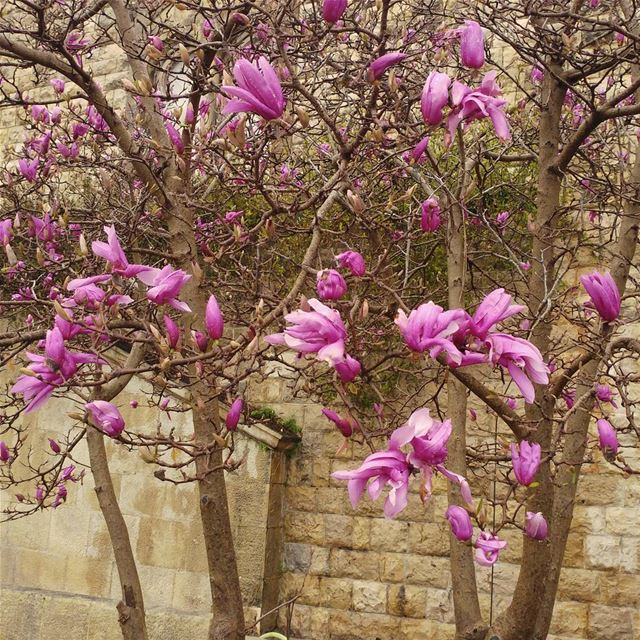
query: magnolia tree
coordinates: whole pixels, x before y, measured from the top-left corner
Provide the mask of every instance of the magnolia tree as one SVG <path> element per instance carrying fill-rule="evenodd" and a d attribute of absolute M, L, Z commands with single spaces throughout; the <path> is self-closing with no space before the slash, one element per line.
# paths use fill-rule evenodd
<path fill-rule="evenodd" d="M 111 481 L 104 439 L 126 450 L 145 452 L 159 481 L 197 484 L 213 602 L 209 639 L 243 639 L 245 627 L 225 486 L 225 472 L 237 468 L 233 436 L 241 417 L 251 418 L 242 396 L 246 383 L 259 384 L 266 361 L 278 361 L 299 395 L 323 401 L 325 415 L 343 435 L 371 449 L 358 468 L 336 472 L 355 505 L 366 490 L 372 500 L 385 493 L 384 513 L 392 519 L 406 507 L 412 484 L 427 503 L 435 474 L 449 481 L 447 519 L 451 526 L 451 576 L 458 638 L 546 638 L 583 464 L 601 460 L 626 474 L 638 472 L 623 456 L 638 440 L 631 367 L 640 345 L 624 327 L 639 321 L 634 254 L 638 238 L 640 159 L 634 148 L 640 92 L 638 11 L 634 1 L 439 2 L 331 0 L 307 3 L 242 3 L 224 8 L 203 0 L 6 0 L 0 13 L 0 105 L 16 113 L 24 130 L 2 168 L 0 231 L 2 256 L 0 362 L 21 366 L 2 398 L 0 457 L 1 484 L 17 499 L 4 513 L 9 520 L 51 508 L 63 517 L 65 499 L 83 473 L 92 474 L 113 547 L 123 593 L 118 616 L 124 638 L 147 638 L 143 596 L 128 534 Z M 511 601 L 490 623 L 482 619 L 474 566 L 497 563 L 509 528 L 523 531 L 521 569 Z M 123 420 L 119 394 L 136 379 L 138 396 L 131 406 L 154 405 L 160 413 L 188 412 L 194 433 Z M 64 436 L 44 444 L 29 432 L 22 415 L 45 411 L 55 396 L 74 403 Z M 76 459 L 81 442 L 89 449 L 88 469 Z"/>

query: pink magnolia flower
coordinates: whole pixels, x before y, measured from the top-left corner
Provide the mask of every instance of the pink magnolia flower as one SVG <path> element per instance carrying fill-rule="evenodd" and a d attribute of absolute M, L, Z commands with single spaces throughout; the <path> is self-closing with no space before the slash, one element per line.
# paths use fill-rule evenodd
<path fill-rule="evenodd" d="M 461 122 L 470 122 L 488 117 L 492 120 L 496 134 L 501 139 L 506 140 L 511 137 L 508 122 L 504 110 L 507 101 L 498 97 L 502 93 L 495 81 L 497 71 L 491 71 L 486 74 L 480 86 L 474 90 L 457 81 L 453 83 L 451 93 L 452 109 L 447 120 L 447 143 L 450 144 L 454 137 L 456 129 Z"/>
<path fill-rule="evenodd" d="M 21 394 L 28 403 L 24 413 L 34 411 L 44 404 L 53 393 L 57 387 L 73 376 L 81 363 L 102 363 L 101 359 L 92 354 L 70 352 L 65 348 L 64 339 L 60 330 L 57 326 L 47 332 L 44 345 L 44 355 L 40 355 L 26 352 L 26 356 L 30 361 L 28 368 L 32 374 L 21 374 L 9 392 L 16 394 Z"/>
<path fill-rule="evenodd" d="M 355 251 L 349 250 L 336 256 L 336 261 L 340 267 L 349 269 L 352 275 L 359 277 L 363 276 L 366 271 L 365 261 L 362 255 Z"/>
<path fill-rule="evenodd" d="M 332 24 L 337 22 L 341 18 L 345 11 L 347 6 L 347 0 L 324 0 L 323 2 L 322 11 L 323 19 L 327 22 Z"/>
<path fill-rule="evenodd" d="M 476 548 L 475 558 L 477 563 L 482 566 L 491 566 L 495 564 L 498 559 L 500 551 L 507 546 L 507 542 L 500 539 L 494 534 L 486 532 L 481 532 L 477 539 L 475 544 Z"/>
<path fill-rule="evenodd" d="M 510 448 L 514 474 L 520 485 L 527 486 L 532 482 L 539 468 L 541 459 L 541 446 L 537 443 L 532 444 L 523 439 L 518 445 L 511 443 Z"/>
<path fill-rule="evenodd" d="M 148 40 L 151 45 L 156 49 L 159 51 L 163 51 L 164 49 L 164 43 L 162 39 L 158 36 L 148 36 Z"/>
<path fill-rule="evenodd" d="M 228 431 L 236 431 L 244 405 L 244 402 L 242 398 L 236 398 L 233 402 L 227 414 L 225 421 L 226 427 Z"/>
<path fill-rule="evenodd" d="M 537 84 L 542 82 L 544 78 L 544 72 L 539 66 L 534 66 L 531 71 L 530 77 L 532 82 Z"/>
<path fill-rule="evenodd" d="M 127 277 L 132 277 L 137 275 L 144 271 L 152 270 L 148 266 L 137 264 L 129 264 L 126 256 L 121 246 L 114 225 L 102 227 L 107 235 L 107 242 L 97 241 L 93 241 L 91 246 L 94 254 L 108 261 L 111 272 Z"/>
<path fill-rule="evenodd" d="M 374 453 L 368 456 L 357 470 L 349 471 L 337 471 L 332 474 L 335 479 L 348 481 L 348 491 L 352 506 L 356 507 L 367 485 L 370 498 L 375 501 L 381 494 L 385 486 L 389 485 L 389 492 L 384 507 L 385 516 L 391 518 L 397 516 L 407 505 L 409 470 L 404 454 L 397 450 L 389 450 Z"/>
<path fill-rule="evenodd" d="M 590 302 L 586 305 L 594 307 L 602 319 L 607 322 L 612 322 L 618 318 L 620 312 L 621 300 L 620 294 L 617 286 L 610 273 L 601 274 L 597 270 L 588 275 L 581 276 L 580 280 L 588 294 L 590 298 Z"/>
<path fill-rule="evenodd" d="M 32 119 L 36 122 L 49 123 L 50 119 L 50 115 L 49 111 L 46 106 L 42 105 L 33 105 L 31 108 L 31 115 Z"/>
<path fill-rule="evenodd" d="M 510 217 L 510 212 L 506 211 L 503 211 L 496 216 L 496 224 L 500 229 L 504 229 Z"/>
<path fill-rule="evenodd" d="M 77 31 L 73 31 L 68 34 L 65 40 L 65 47 L 68 51 L 72 52 L 76 52 L 81 50 L 86 47 L 90 44 L 90 40 L 83 36 L 82 32 Z"/>
<path fill-rule="evenodd" d="M 421 158 L 425 152 L 429 144 L 430 139 L 429 136 L 426 136 L 418 142 L 414 148 L 411 153 L 411 159 L 414 162 L 418 162 Z"/>
<path fill-rule="evenodd" d="M 233 73 L 237 86 L 222 86 L 223 90 L 234 98 L 225 105 L 223 112 L 228 113 L 248 112 L 257 114 L 268 120 L 278 119 L 284 111 L 285 101 L 280 83 L 274 70 L 265 57 L 260 57 L 255 65 L 243 58 L 235 63 Z"/>
<path fill-rule="evenodd" d="M 425 465 L 436 466 L 445 461 L 447 456 L 447 443 L 452 431 L 451 420 L 446 420 L 442 423 L 430 417 L 429 408 L 422 408 L 413 412 L 406 423 L 394 431 L 389 440 L 389 449 L 398 449 L 407 444 L 411 444 L 414 450 L 408 457 L 409 462 L 415 466 L 421 468 Z"/>
<path fill-rule="evenodd" d="M 177 325 L 171 317 L 165 314 L 163 317 L 163 321 L 167 337 L 167 342 L 170 348 L 174 349 L 177 348 L 180 336 L 180 331 Z"/>
<path fill-rule="evenodd" d="M 203 353 L 207 351 L 209 340 L 208 336 L 198 331 L 192 330 L 191 332 L 192 338 L 199 351 Z"/>
<path fill-rule="evenodd" d="M 5 442 L 1 440 L 0 441 L 0 462 L 4 463 L 8 462 L 11 456 L 10 457 L 10 452 Z"/>
<path fill-rule="evenodd" d="M 599 439 L 599 445 L 606 459 L 610 461 L 614 460 L 617 454 L 619 445 L 615 428 L 611 424 L 607 419 L 600 419 L 596 422 Z"/>
<path fill-rule="evenodd" d="M 614 398 L 615 393 L 608 385 L 604 384 L 596 384 L 595 391 L 595 395 L 598 401 L 604 403 L 608 403 L 617 408 L 617 404 Z"/>
<path fill-rule="evenodd" d="M 447 74 L 433 71 L 428 76 L 422 92 L 421 101 L 421 112 L 426 123 L 433 126 L 437 125 L 442 121 L 443 115 L 443 109 L 447 104 L 449 100 L 449 89 L 451 81 Z"/>
<path fill-rule="evenodd" d="M 411 311 L 408 317 L 402 309 L 398 311 L 395 321 L 408 347 L 413 350 L 419 352 L 429 351 L 431 357 L 437 358 L 440 353 L 444 351 L 452 362 L 461 365 L 463 356 L 450 338 L 468 321 L 468 314 L 460 309 L 445 311 L 438 305 L 430 301 Z"/>
<path fill-rule="evenodd" d="M 407 54 L 400 52 L 389 52 L 377 58 L 371 63 L 368 69 L 368 77 L 370 81 L 378 80 L 388 68 L 397 64 L 406 58 L 407 58 Z"/>
<path fill-rule="evenodd" d="M 285 315 L 285 321 L 290 325 L 281 333 L 273 334 L 265 337 L 266 342 L 273 345 L 284 345 L 300 353 L 316 353 L 321 360 L 330 360 L 344 358 L 346 331 L 343 322 L 338 311 L 332 309 L 315 299 L 311 299 L 307 302 L 313 311 L 298 310 Z"/>
<path fill-rule="evenodd" d="M 55 78 L 50 80 L 50 84 L 53 88 L 55 92 L 59 94 L 63 94 L 65 89 L 65 81 L 61 79 L 57 78 Z"/>
<path fill-rule="evenodd" d="M 347 285 L 342 275 L 337 271 L 333 269 L 326 269 L 318 271 L 316 281 L 316 290 L 321 300 L 339 300 L 347 291 Z"/>
<path fill-rule="evenodd" d="M 49 212 L 44 214 L 42 219 L 32 216 L 30 222 L 30 228 L 29 235 L 33 236 L 38 240 L 45 242 L 53 240 L 56 232 L 57 227 L 56 223 L 51 221 Z"/>
<path fill-rule="evenodd" d="M 433 232 L 437 230 L 441 223 L 441 209 L 438 200 L 434 196 L 422 202 L 421 207 L 421 226 L 423 231 L 428 232 Z"/>
<path fill-rule="evenodd" d="M 335 425 L 345 438 L 349 438 L 353 433 L 359 431 L 360 429 L 358 422 L 350 418 L 343 418 L 333 410 L 323 407 L 322 412 L 324 416 L 335 424 Z"/>
<path fill-rule="evenodd" d="M 457 30 L 460 40 L 460 48 L 461 60 L 464 66 L 475 69 L 481 68 L 484 64 L 485 60 L 484 47 L 484 37 L 482 29 L 478 23 L 472 20 L 465 20 L 465 24 Z"/>
<path fill-rule="evenodd" d="M 178 154 L 182 154 L 184 151 L 184 145 L 181 133 L 177 130 L 175 126 L 169 122 L 165 122 L 165 129 L 171 143 L 175 149 Z"/>
<path fill-rule="evenodd" d="M 529 537 L 536 540 L 546 540 L 548 533 L 548 525 L 546 520 L 541 512 L 535 512 L 527 511 L 525 517 L 526 520 L 525 525 L 525 534 Z"/>
<path fill-rule="evenodd" d="M 342 382 L 349 382 L 357 377 L 361 371 L 361 365 L 359 361 L 347 354 L 345 354 L 343 358 L 335 358 L 331 359 L 330 363 L 337 373 Z"/>
<path fill-rule="evenodd" d="M 448 521 L 449 521 L 453 535 L 460 541 L 467 541 L 471 539 L 473 534 L 473 526 L 467 510 L 460 506 L 456 505 L 452 505 L 448 507 L 445 516 Z"/>
<path fill-rule="evenodd" d="M 54 453 L 58 454 L 62 451 L 59 445 L 55 439 L 48 438 L 49 445 L 51 449 Z"/>
<path fill-rule="evenodd" d="M 526 307 L 519 305 L 512 305 L 512 296 L 506 293 L 502 287 L 493 291 L 487 295 L 477 308 L 471 319 L 469 326 L 469 331 L 479 339 L 484 340 L 496 325 L 508 318 L 525 310 Z"/>
<path fill-rule="evenodd" d="M 39 165 L 38 157 L 30 161 L 27 159 L 22 159 L 18 160 L 18 168 L 20 173 L 27 181 L 31 182 L 35 182 Z"/>
<path fill-rule="evenodd" d="M 138 279 L 147 285 L 151 287 L 146 294 L 147 299 L 158 305 L 167 304 L 179 311 L 188 312 L 192 311 L 186 303 L 177 300 L 182 288 L 191 277 L 182 270 L 178 269 L 174 269 L 171 265 L 167 265 L 161 269 L 151 268 L 138 274 Z"/>
<path fill-rule="evenodd" d="M 484 342 L 489 348 L 489 357 L 490 361 L 508 369 L 511 376 L 527 402 L 532 403 L 535 397 L 534 383 L 541 384 L 548 384 L 548 374 L 549 370 L 542 358 L 540 351 L 532 344 L 524 339 L 500 333 L 490 333 Z"/>
<path fill-rule="evenodd" d="M 73 293 L 73 299 L 75 303 L 86 306 L 89 308 L 95 308 L 106 297 L 106 293 L 95 284 L 107 281 L 111 279 L 110 275 L 106 274 L 104 275 L 98 275 L 85 278 L 79 278 L 71 280 L 67 285 L 67 290 Z"/>
<path fill-rule="evenodd" d="M 220 308 L 214 295 L 211 295 L 206 305 L 205 318 L 205 326 L 208 334 L 211 339 L 216 340 L 222 337 L 224 330 L 224 320 Z"/>
<path fill-rule="evenodd" d="M 12 232 L 13 222 L 11 219 L 0 220 L 0 246 L 6 246 L 10 243 L 13 236 L 13 230 Z"/>
<path fill-rule="evenodd" d="M 125 426 L 125 422 L 118 409 L 112 403 L 101 400 L 96 400 L 86 404 L 85 408 L 89 414 L 89 418 L 92 424 L 108 436 L 114 438 L 119 436 L 122 432 Z"/>

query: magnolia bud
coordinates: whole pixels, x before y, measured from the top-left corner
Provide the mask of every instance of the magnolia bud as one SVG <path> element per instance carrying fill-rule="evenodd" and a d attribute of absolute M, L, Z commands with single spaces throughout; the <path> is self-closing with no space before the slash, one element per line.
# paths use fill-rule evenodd
<path fill-rule="evenodd" d="M 80 233 L 79 239 L 80 253 L 85 256 L 89 253 L 84 233 Z"/>
<path fill-rule="evenodd" d="M 188 51 L 184 45 L 180 44 L 179 47 L 179 53 L 182 61 L 187 67 L 190 63 L 190 56 Z"/>
<path fill-rule="evenodd" d="M 15 265 L 17 262 L 17 258 L 13 249 L 8 243 L 5 247 L 5 252 L 7 256 L 8 261 L 11 266 Z"/>
<path fill-rule="evenodd" d="M 36 250 L 36 260 L 39 266 L 44 266 L 45 262 L 44 254 L 43 253 L 39 246 Z"/>
<path fill-rule="evenodd" d="M 302 127 L 304 128 L 308 127 L 310 120 L 309 115 L 305 109 L 301 107 L 295 107 L 295 111 L 298 117 L 298 119 Z"/>
<path fill-rule="evenodd" d="M 137 93 L 137 88 L 129 79 L 125 78 L 123 79 L 122 79 L 121 83 L 125 90 L 131 93 Z"/>
<path fill-rule="evenodd" d="M 362 200 L 358 194 L 348 189 L 347 194 L 347 199 L 351 207 L 355 213 L 362 213 L 364 210 L 364 204 Z"/>

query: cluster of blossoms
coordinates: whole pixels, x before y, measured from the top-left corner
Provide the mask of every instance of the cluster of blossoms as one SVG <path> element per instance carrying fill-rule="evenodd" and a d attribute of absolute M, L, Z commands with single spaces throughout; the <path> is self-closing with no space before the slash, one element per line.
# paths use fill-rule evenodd
<path fill-rule="evenodd" d="M 445 513 L 453 534 L 459 541 L 468 542 L 473 538 L 473 526 L 470 514 L 475 512 L 469 485 L 465 478 L 447 469 L 444 465 L 448 454 L 447 445 L 452 429 L 450 420 L 440 422 L 432 418 L 427 408 L 416 410 L 404 425 L 398 428 L 391 434 L 386 449 L 369 455 L 358 469 L 350 471 L 338 471 L 333 474 L 334 478 L 347 481 L 350 499 L 354 509 L 366 489 L 372 500 L 376 500 L 387 486 L 388 492 L 383 511 L 387 517 L 394 518 L 407 507 L 410 480 L 415 474 L 420 476 L 420 495 L 425 504 L 432 495 L 432 482 L 434 473 L 439 473 L 458 486 L 465 506 L 451 505 Z M 530 485 L 538 470 L 541 459 L 541 449 L 539 444 L 522 441 L 519 445 L 511 444 L 513 470 L 518 482 L 525 486 Z M 474 544 L 476 551 L 476 561 L 483 566 L 490 566 L 498 560 L 499 553 L 507 544 L 494 533 L 481 530 Z M 547 524 L 542 513 L 526 512 L 525 533 L 533 539 L 544 540 L 547 535 Z M 324 409 L 325 415 L 336 424 L 347 438 L 357 427 L 357 423 L 342 418 L 330 410 Z M 408 444 L 410 452 L 403 450 Z"/>
<path fill-rule="evenodd" d="M 10 390 L 11 393 L 21 395 L 26 403 L 25 413 L 40 409 L 59 387 L 82 383 L 77 377 L 84 365 L 105 366 L 108 362 L 97 353 L 74 350 L 69 346 L 76 336 L 91 336 L 95 344 L 108 343 L 108 338 L 104 331 L 105 310 L 120 307 L 125 308 L 134 301 L 131 297 L 120 292 L 128 279 L 135 279 L 147 286 L 145 296 L 147 301 L 155 306 L 167 305 L 179 312 L 191 312 L 189 306 L 179 299 L 181 291 L 191 276 L 169 264 L 161 268 L 129 263 L 113 227 L 104 227 L 108 241 L 93 241 L 92 248 L 94 255 L 107 261 L 107 273 L 70 280 L 66 285 L 67 296 L 58 291 L 54 297 L 56 313 L 52 328 L 47 330 L 45 338 L 39 345 L 43 353 L 25 352 L 29 363 Z M 125 427 L 125 421 L 118 408 L 112 402 L 96 399 L 84 405 L 85 421 L 111 438 L 119 438 Z M 224 320 L 215 296 L 211 295 L 206 306 L 204 321 L 205 333 L 192 331 L 193 342 L 202 353 L 208 350 L 210 340 L 220 340 L 224 331 Z M 164 313 L 163 320 L 168 348 L 177 349 L 180 338 L 180 330 L 177 323 L 168 315 Z M 236 430 L 244 404 L 239 397 L 232 404 L 226 418 L 227 430 Z M 0 442 L 0 462 L 10 462 L 9 450 L 5 442 Z M 55 507 L 67 495 L 63 482 L 59 494 L 51 505 Z M 4 222 L 0 226 L 7 240 L 11 239 L 11 227 Z M 50 439 L 50 448 L 55 453 L 60 453 L 60 445 Z M 47 233 L 53 237 L 53 230 L 47 232 L 43 221 L 39 233 Z"/>
<path fill-rule="evenodd" d="M 464 309 L 445 310 L 431 301 L 421 305 L 407 316 L 401 309 L 395 320 L 408 347 L 417 352 L 428 351 L 433 358 L 438 358 L 442 353 L 448 367 L 459 367 L 484 363 L 497 364 L 507 369 L 527 402 L 534 402 L 534 383 L 547 384 L 549 370 L 537 348 L 525 339 L 494 331 L 495 325 L 524 310 L 524 306 L 511 304 L 513 298 L 502 289 L 497 289 L 486 296 L 471 317 Z"/>

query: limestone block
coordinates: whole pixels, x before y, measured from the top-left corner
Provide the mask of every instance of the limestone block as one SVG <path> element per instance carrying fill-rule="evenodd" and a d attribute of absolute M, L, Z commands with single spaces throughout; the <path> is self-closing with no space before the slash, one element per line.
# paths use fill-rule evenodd
<path fill-rule="evenodd" d="M 211 605 L 211 595 L 208 574 L 182 571 L 175 572 L 172 605 L 174 609 L 180 609 L 191 612 L 196 611 L 206 611 L 210 609 Z"/>
<path fill-rule="evenodd" d="M 301 542 L 322 545 L 325 539 L 324 516 L 320 513 L 308 513 L 297 511 L 287 511 L 285 515 L 285 533 L 286 539 L 295 542 Z"/>
<path fill-rule="evenodd" d="M 353 524 L 353 518 L 345 515 L 325 514 L 324 516 L 325 544 L 338 548 L 349 548 L 352 546 Z"/>
<path fill-rule="evenodd" d="M 395 583 L 404 581 L 404 569 L 405 565 L 404 560 L 404 554 L 386 553 L 381 556 L 380 574 L 382 581 Z"/>
<path fill-rule="evenodd" d="M 110 557 L 106 560 L 98 560 L 86 558 L 70 556 L 66 564 L 64 580 L 59 589 L 69 593 L 87 595 L 97 597 L 108 597 L 111 590 L 111 579 L 112 563 Z"/>
<path fill-rule="evenodd" d="M 84 638 L 88 632 L 88 616 L 90 603 L 76 598 L 57 596 L 46 596 L 42 602 L 42 615 L 43 627 L 41 633 L 44 637 L 53 639 L 74 638 Z"/>
<path fill-rule="evenodd" d="M 620 538 L 611 536 L 601 535 L 589 535 L 585 537 L 586 561 L 588 567 L 597 568 L 615 568 L 621 566 L 621 543 Z"/>
<path fill-rule="evenodd" d="M 284 570 L 292 572 L 307 573 L 311 567 L 312 553 L 312 548 L 309 544 L 293 543 L 285 543 L 283 552 L 284 556 L 283 558 Z"/>
<path fill-rule="evenodd" d="M 371 520 L 371 548 L 376 550 L 401 552 L 407 550 L 410 525 L 409 523 L 383 518 L 376 518 Z"/>
<path fill-rule="evenodd" d="M 311 575 L 329 575 L 330 573 L 329 563 L 330 549 L 326 547 L 314 546 L 311 549 L 311 563 L 308 570 Z"/>
<path fill-rule="evenodd" d="M 428 588 L 426 596 L 426 618 L 430 620 L 446 623 L 454 623 L 452 594 L 450 590 L 446 589 L 438 589 Z"/>
<path fill-rule="evenodd" d="M 444 522 L 436 523 L 431 522 L 422 524 L 418 523 L 411 523 L 409 527 L 408 538 L 408 549 L 411 553 L 432 556 L 448 556 L 449 552 L 449 531 Z"/>
<path fill-rule="evenodd" d="M 343 514 L 353 516 L 354 512 L 349 501 L 347 493 L 343 485 L 338 487 L 319 487 L 315 489 L 315 493 L 316 503 L 324 513 L 328 513 Z"/>
<path fill-rule="evenodd" d="M 549 632 L 561 635 L 584 637 L 587 628 L 588 616 L 588 604 L 569 602 L 556 602 Z"/>
<path fill-rule="evenodd" d="M 600 597 L 595 601 L 601 604 L 634 607 L 640 610 L 640 577 L 636 574 L 632 574 L 617 571 L 610 573 L 598 572 L 598 581 Z M 591 579 L 593 579 L 594 572 L 591 572 Z"/>
<path fill-rule="evenodd" d="M 413 618 L 424 618 L 426 610 L 427 592 L 428 588 L 408 585 L 390 585 L 388 588 L 388 595 L 387 612 L 394 615 Z"/>
<path fill-rule="evenodd" d="M 573 600 L 579 602 L 598 602 L 602 596 L 602 582 L 597 577 L 608 575 L 593 570 L 579 569 L 565 567 L 562 570 L 558 586 L 558 598 L 561 600 Z"/>
<path fill-rule="evenodd" d="M 58 556 L 27 549 L 15 549 L 15 585 L 25 588 L 35 588 L 56 591 L 63 589 L 66 564 L 67 560 L 66 556 Z"/>
<path fill-rule="evenodd" d="M 402 619 L 400 626 L 400 640 L 452 640 L 455 636 L 455 625 L 440 623 L 430 620 Z"/>
<path fill-rule="evenodd" d="M 346 611 L 330 610 L 330 616 L 329 627 L 331 640 L 397 640 L 400 628 L 400 618 L 381 614 L 365 613 L 357 613 Z"/>
<path fill-rule="evenodd" d="M 387 591 L 387 585 L 382 583 L 370 581 L 361 581 L 357 580 L 353 582 L 353 597 L 352 604 L 355 611 L 378 613 L 383 613 L 386 611 Z"/>
<path fill-rule="evenodd" d="M 353 517 L 352 545 L 351 543 L 352 548 L 362 550 L 371 549 L 371 526 L 373 521 L 369 518 Z"/>
<path fill-rule="evenodd" d="M 285 493 L 285 501 L 287 508 L 302 511 L 315 511 L 316 507 L 316 495 L 319 490 L 313 487 L 303 486 L 287 486 Z"/>
<path fill-rule="evenodd" d="M 331 549 L 329 556 L 329 566 L 331 575 L 337 577 L 350 577 L 358 579 L 365 579 L 374 580 L 379 578 L 379 572 L 380 559 L 379 554 L 372 552 L 364 552 L 339 549 Z"/>
<path fill-rule="evenodd" d="M 352 602 L 353 581 L 348 579 L 325 577 L 319 577 L 319 601 L 315 603 L 323 607 L 334 609 L 350 609 Z"/>
<path fill-rule="evenodd" d="M 640 569 L 640 537 L 626 537 L 622 539 L 621 546 L 621 568 L 623 571 L 637 574 Z M 640 531 L 635 532 L 640 534 Z"/>
<path fill-rule="evenodd" d="M 11 590 L 3 587 L 1 595 L 2 599 L 2 606 L 0 618 L 2 625 L 2 632 L 4 640 L 41 640 L 40 632 L 42 623 L 45 597 L 40 593 Z"/>
<path fill-rule="evenodd" d="M 185 545 L 188 539 L 188 526 L 180 522 L 156 519 L 146 517 L 141 520 L 139 535 L 136 548 L 136 556 L 141 564 L 174 569 L 182 569 L 185 565 Z"/>
<path fill-rule="evenodd" d="M 608 476 L 599 474 L 597 475 L 586 475 L 581 478 L 578 484 L 578 490 L 576 500 L 577 504 L 594 505 L 602 505 L 606 506 L 622 502 L 624 493 L 624 479 L 617 476 Z"/>
<path fill-rule="evenodd" d="M 640 508 L 632 509 L 621 507 L 609 507 L 605 509 L 606 517 L 606 524 L 607 532 L 614 535 L 631 536 L 636 536 L 640 535 Z"/>
<path fill-rule="evenodd" d="M 85 640 L 122 640 L 122 635 L 118 621 L 118 613 L 116 609 L 116 602 L 99 602 L 93 601 L 89 607 L 87 625 L 87 635 Z"/>
<path fill-rule="evenodd" d="M 429 586 L 443 589 L 448 587 L 450 580 L 450 570 L 448 558 L 441 558 L 407 555 L 405 559 L 405 576 L 407 583 L 412 584 Z"/>
<path fill-rule="evenodd" d="M 636 640 L 637 636 L 634 635 L 633 623 L 633 610 L 592 604 L 589 609 L 588 630 L 588 636 L 589 640 Z"/>

